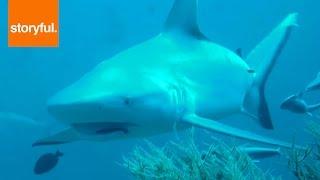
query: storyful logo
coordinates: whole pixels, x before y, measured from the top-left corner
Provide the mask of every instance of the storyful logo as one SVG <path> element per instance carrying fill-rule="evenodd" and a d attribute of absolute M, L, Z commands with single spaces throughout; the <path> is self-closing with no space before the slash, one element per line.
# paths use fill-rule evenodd
<path fill-rule="evenodd" d="M 58 12 L 59 14 L 58 0 L 18 0 L 8 0 L 8 46 L 11 47 L 58 47 L 59 39 L 59 24 L 58 19 L 59 17 Z"/>

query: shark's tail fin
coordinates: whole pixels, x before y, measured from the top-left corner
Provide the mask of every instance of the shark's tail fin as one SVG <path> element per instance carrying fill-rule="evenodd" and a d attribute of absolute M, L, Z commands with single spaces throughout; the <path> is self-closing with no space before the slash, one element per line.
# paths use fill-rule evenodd
<path fill-rule="evenodd" d="M 292 27 L 297 26 L 297 14 L 295 13 L 289 15 L 259 44 L 252 50 L 246 59 L 247 64 L 255 71 L 254 81 L 252 85 L 251 89 L 249 89 L 245 98 L 244 107 L 244 111 L 252 116 L 257 118 L 260 122 L 263 127 L 269 129 L 273 129 L 273 126 L 264 93 L 267 80 L 273 68 L 287 41 L 288 40 L 292 30 Z"/>

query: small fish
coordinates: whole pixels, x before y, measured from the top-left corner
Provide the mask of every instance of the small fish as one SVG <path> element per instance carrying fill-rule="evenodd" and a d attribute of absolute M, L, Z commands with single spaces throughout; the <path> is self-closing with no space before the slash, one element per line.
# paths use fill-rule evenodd
<path fill-rule="evenodd" d="M 287 110 L 294 113 L 301 114 L 306 114 L 310 116 L 314 117 L 314 116 L 313 112 L 319 109 L 320 109 L 320 103 L 312 105 L 308 105 L 302 97 L 302 95 L 300 94 L 298 95 L 292 95 L 285 99 L 282 103 L 280 107 L 282 109 Z"/>
<path fill-rule="evenodd" d="M 308 84 L 305 90 L 305 92 L 316 90 L 320 90 L 320 71 L 317 75 L 317 77 L 312 81 Z"/>
<path fill-rule="evenodd" d="M 49 172 L 51 170 L 56 166 L 59 160 L 59 158 L 63 156 L 63 155 L 64 154 L 59 151 L 55 152 L 57 153 L 47 153 L 41 156 L 37 161 L 34 168 L 34 173 L 38 175 Z"/>
<path fill-rule="evenodd" d="M 253 162 L 260 162 L 259 160 L 272 157 L 277 156 L 281 154 L 280 149 L 281 148 L 275 148 L 257 147 L 247 147 L 242 146 L 238 147 L 238 149 L 245 153 L 249 155 L 250 158 L 252 158 Z M 224 159 L 224 156 L 217 152 L 213 151 L 212 154 L 213 155 L 220 159 Z M 202 161 L 203 160 L 206 158 L 207 154 L 202 154 L 201 157 Z"/>
<path fill-rule="evenodd" d="M 265 158 L 269 158 L 271 157 L 280 155 L 280 148 L 274 148 L 256 147 L 241 147 L 240 149 L 249 155 L 252 159 L 257 160 L 263 159 Z"/>
<path fill-rule="evenodd" d="M 306 102 L 298 95 L 292 95 L 287 98 L 281 103 L 280 108 L 286 110 L 290 111 L 294 113 L 300 114 L 304 114 L 308 112 L 308 106 Z"/>

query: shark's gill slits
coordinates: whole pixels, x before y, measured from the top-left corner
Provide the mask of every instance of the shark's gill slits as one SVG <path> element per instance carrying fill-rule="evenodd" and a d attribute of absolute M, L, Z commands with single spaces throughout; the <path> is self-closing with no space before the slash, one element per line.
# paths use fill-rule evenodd
<path fill-rule="evenodd" d="M 168 90 L 170 98 L 172 104 L 175 108 L 176 112 L 177 115 L 182 114 L 185 112 L 186 108 L 187 98 L 186 91 L 183 87 L 175 85 L 176 84 L 171 84 L 169 90 Z"/>
<path fill-rule="evenodd" d="M 179 99 L 178 96 L 177 89 L 174 85 L 170 85 L 168 89 L 168 93 L 170 101 L 170 104 L 174 106 L 174 107 L 178 107 L 179 101 L 178 103 Z M 178 113 L 177 109 L 176 108 L 176 113 Z"/>

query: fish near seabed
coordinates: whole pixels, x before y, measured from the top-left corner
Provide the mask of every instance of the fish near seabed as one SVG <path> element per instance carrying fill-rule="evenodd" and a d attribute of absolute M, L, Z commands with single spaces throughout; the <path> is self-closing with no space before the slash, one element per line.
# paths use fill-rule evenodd
<path fill-rule="evenodd" d="M 307 86 L 304 91 L 305 92 L 313 91 L 318 90 L 320 90 L 320 72 L 319 72 L 314 80 L 311 81 Z"/>
<path fill-rule="evenodd" d="M 260 160 L 267 158 L 269 158 L 281 155 L 281 152 L 279 147 L 275 148 L 271 148 L 254 146 L 248 146 L 250 147 L 244 146 L 238 146 L 237 149 L 240 150 L 245 153 L 255 162 L 260 162 Z M 219 158 L 219 153 L 218 155 L 215 151 L 211 152 Z M 206 155 L 205 153 L 201 155 L 201 158 L 204 159 Z"/>
<path fill-rule="evenodd" d="M 64 154 L 59 151 L 55 152 L 57 153 L 48 153 L 41 156 L 37 161 L 34 168 L 34 173 L 39 175 L 42 174 L 46 173 L 53 169 L 57 164 L 59 160 L 59 158 L 63 156 L 63 155 Z"/>
<path fill-rule="evenodd" d="M 280 148 L 275 148 L 257 147 L 240 147 L 241 150 L 249 155 L 252 159 L 257 160 L 259 160 L 272 157 L 281 155 L 281 153 Z"/>
<path fill-rule="evenodd" d="M 308 106 L 307 104 L 301 96 L 301 94 L 297 95 L 292 95 L 288 97 L 281 103 L 280 107 L 281 109 L 290 111 L 296 113 L 301 114 L 308 113 Z"/>
<path fill-rule="evenodd" d="M 262 136 L 220 123 L 219 120 L 237 113 L 244 113 L 256 119 L 264 128 L 273 129 L 273 125 L 264 94 L 264 90 L 268 78 L 291 33 L 292 29 L 296 24 L 297 14 L 290 14 L 243 59 L 234 52 L 211 41 L 200 31 L 197 21 L 197 0 L 176 0 L 166 22 L 163 30 L 159 35 L 127 49 L 104 61 L 73 84 L 59 92 L 48 101 L 48 112 L 58 120 L 70 126 L 70 128 L 49 137 L 41 139 L 32 146 L 62 144 L 80 140 L 101 141 L 139 137 L 145 137 L 173 131 L 186 129 L 194 126 L 234 137 L 276 146 L 291 147 L 289 143 Z"/>
<path fill-rule="evenodd" d="M 294 113 L 299 114 L 305 114 L 315 118 L 319 119 L 319 117 L 315 111 L 318 111 L 320 108 L 320 103 L 315 104 L 311 105 L 308 105 L 302 96 L 303 94 L 301 93 L 297 95 L 292 95 L 288 97 L 281 103 L 280 108 L 284 110 L 287 110 Z"/>

